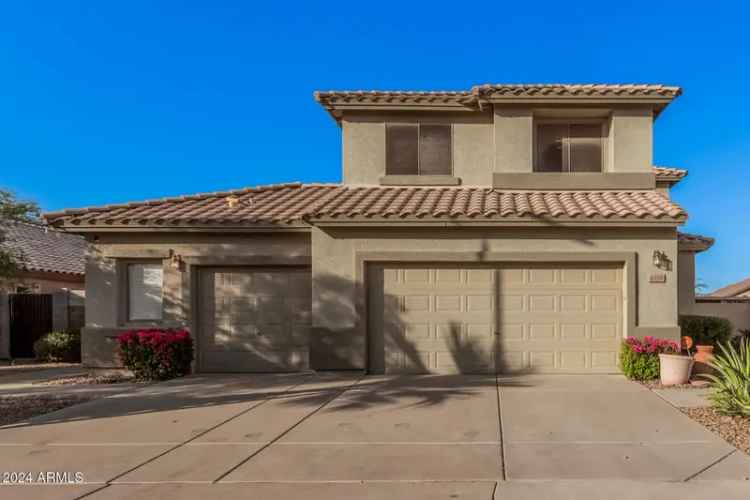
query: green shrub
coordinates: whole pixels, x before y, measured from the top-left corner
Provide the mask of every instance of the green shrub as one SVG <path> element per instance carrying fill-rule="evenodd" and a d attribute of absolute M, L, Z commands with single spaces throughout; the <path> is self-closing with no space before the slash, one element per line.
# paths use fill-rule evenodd
<path fill-rule="evenodd" d="M 620 352 L 620 362 L 622 371 L 627 378 L 634 380 L 651 380 L 659 377 L 660 366 L 658 355 L 652 354 L 644 355 L 633 352 L 627 344 L 623 342 Z"/>
<path fill-rule="evenodd" d="M 682 335 L 691 337 L 694 341 L 694 345 L 712 345 L 716 346 L 727 342 L 731 338 L 733 327 L 731 322 L 724 318 L 709 316 L 694 316 L 686 315 L 680 317 L 679 322 L 682 331 Z"/>
<path fill-rule="evenodd" d="M 660 370 L 659 353 L 675 353 L 679 352 L 679 347 L 677 343 L 671 340 L 663 339 L 657 339 L 653 337 L 647 336 L 642 340 L 631 337 L 622 342 L 620 352 L 620 363 L 621 369 L 625 375 L 630 379 L 643 381 L 657 379 L 660 375 Z"/>
<path fill-rule="evenodd" d="M 42 361 L 65 362 L 80 362 L 81 358 L 81 352 L 80 333 L 57 331 L 46 334 L 34 343 L 33 348 L 37 359 Z"/>
<path fill-rule="evenodd" d="M 702 375 L 714 383 L 714 392 L 709 396 L 713 406 L 719 413 L 727 415 L 739 415 L 750 417 L 750 339 L 744 339 L 737 350 L 731 343 L 720 344 L 720 351 L 710 363 L 716 373 Z"/>
<path fill-rule="evenodd" d="M 184 330 L 147 329 L 130 331 L 117 336 L 118 348 L 118 353 L 125 367 L 132 371 L 135 377 L 140 380 L 164 380 L 189 374 L 193 356 L 193 344 L 188 332 Z"/>

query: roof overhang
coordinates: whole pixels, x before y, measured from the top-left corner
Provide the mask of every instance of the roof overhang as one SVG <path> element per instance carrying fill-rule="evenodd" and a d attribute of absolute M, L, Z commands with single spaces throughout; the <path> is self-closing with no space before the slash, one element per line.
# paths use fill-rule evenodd
<path fill-rule="evenodd" d="M 309 220 L 311 225 L 322 227 L 445 227 L 522 227 L 548 228 L 552 229 L 562 227 L 570 228 L 579 227 L 616 227 L 620 228 L 631 227 L 652 228 L 656 227 L 675 228 L 684 223 L 672 220 L 634 219 L 629 220 L 620 218 L 613 219 L 599 218 L 566 219 L 562 220 L 555 218 L 518 218 L 486 219 L 463 218 L 447 219 L 435 218 L 431 219 L 419 218 L 343 218 L 322 217 Z"/>
<path fill-rule="evenodd" d="M 194 233 L 198 232 L 205 233 L 266 233 L 271 232 L 276 233 L 285 232 L 292 233 L 309 232 L 310 224 L 282 225 L 242 225 L 238 226 L 226 225 L 227 226 L 204 224 L 159 225 L 143 224 L 114 225 L 96 224 L 85 225 L 69 224 L 59 224 L 56 228 L 69 233 L 87 235 L 109 233 Z"/>
<path fill-rule="evenodd" d="M 685 252 L 700 253 L 712 247 L 715 241 L 713 238 L 699 235 L 680 232 L 678 235 L 678 251 Z"/>
<path fill-rule="evenodd" d="M 307 226 L 324 224 L 419 225 L 544 225 L 551 226 L 634 225 L 675 227 L 685 222 L 687 214 L 681 207 L 662 194 L 654 191 L 509 191 L 477 186 L 399 186 L 288 184 L 133 203 L 71 210 L 44 215 L 50 223 L 72 233 L 182 231 L 240 232 L 277 231 L 305 231 Z"/>
<path fill-rule="evenodd" d="M 315 91 L 314 97 L 338 123 L 346 111 L 480 111 L 495 105 L 509 105 L 592 106 L 614 106 L 629 105 L 652 107 L 655 118 L 668 104 L 683 92 L 680 87 L 649 84 L 486 84 L 472 87 L 469 91 L 362 91 Z"/>

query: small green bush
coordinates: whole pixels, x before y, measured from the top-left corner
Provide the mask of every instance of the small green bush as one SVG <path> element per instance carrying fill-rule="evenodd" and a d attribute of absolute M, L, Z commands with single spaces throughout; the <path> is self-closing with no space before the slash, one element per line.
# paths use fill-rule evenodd
<path fill-rule="evenodd" d="M 702 375 L 713 382 L 714 391 L 709 397 L 714 408 L 720 413 L 726 415 L 738 415 L 750 417 L 750 339 L 746 339 L 739 344 L 738 350 L 730 343 L 720 345 L 720 351 L 710 363 L 716 373 Z"/>
<path fill-rule="evenodd" d="M 657 339 L 646 335 L 642 340 L 631 337 L 622 342 L 620 352 L 620 363 L 621 369 L 625 375 L 630 379 L 642 381 L 657 379 L 660 375 L 660 368 L 659 353 L 675 353 L 679 352 L 679 347 L 677 343 L 673 341 L 665 339 Z"/>
<path fill-rule="evenodd" d="M 62 362 L 80 362 L 81 358 L 81 352 L 80 333 L 57 331 L 46 334 L 34 343 L 33 348 L 37 359 L 41 361 Z"/>
<path fill-rule="evenodd" d="M 193 342 L 186 330 L 147 329 L 126 332 L 118 336 L 118 353 L 125 367 L 132 371 L 135 377 L 140 380 L 164 380 L 189 374 L 193 357 Z"/>
<path fill-rule="evenodd" d="M 726 342 L 731 338 L 733 327 L 731 322 L 724 318 L 709 316 L 697 316 L 685 315 L 680 317 L 679 322 L 682 331 L 682 335 L 691 337 L 695 345 L 712 345 L 717 346 Z"/>
<path fill-rule="evenodd" d="M 621 347 L 620 356 L 621 369 L 627 378 L 634 380 L 651 380 L 659 377 L 660 368 L 659 359 L 657 354 L 650 354 L 646 355 L 633 352 L 627 344 L 623 343 Z"/>

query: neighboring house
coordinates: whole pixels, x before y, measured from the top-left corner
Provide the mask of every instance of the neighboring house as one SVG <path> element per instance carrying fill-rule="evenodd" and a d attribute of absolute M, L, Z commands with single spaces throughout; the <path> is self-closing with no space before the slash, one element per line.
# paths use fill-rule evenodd
<path fill-rule="evenodd" d="M 85 254 L 86 242 L 82 236 L 66 233 L 43 225 L 26 222 L 10 222 L 0 225 L 0 233 L 3 239 L 0 245 L 15 254 L 20 262 L 19 271 L 10 279 L 0 285 L 0 289 L 10 293 L 50 293 L 61 290 L 84 290 L 85 274 Z"/>
<path fill-rule="evenodd" d="M 750 299 L 750 278 L 748 278 L 716 290 L 706 295 L 706 296 L 710 297 L 726 299 L 732 299 L 741 298 Z"/>
<path fill-rule="evenodd" d="M 695 296 L 695 305 L 693 309 L 693 314 L 710 315 L 719 316 L 729 319 L 732 323 L 736 332 L 746 330 L 750 331 L 750 278 L 741 281 L 716 290 L 707 294 Z"/>
<path fill-rule="evenodd" d="M 84 324 L 85 256 L 87 244 L 83 237 L 54 229 L 44 225 L 27 222 L 14 221 L 1 223 L 0 230 L 2 237 L 0 245 L 14 255 L 19 264 L 16 274 L 8 279 L 0 280 L 0 358 L 33 356 L 33 341 L 51 330 L 78 330 Z"/>
<path fill-rule="evenodd" d="M 188 327 L 196 339 L 197 371 L 268 371 L 314 369 L 363 369 L 372 372 L 486 372 L 524 370 L 555 373 L 616 372 L 619 344 L 626 335 L 680 339 L 678 276 L 685 255 L 696 251 L 690 236 L 677 235 L 688 214 L 669 198 L 669 189 L 687 173 L 678 169 L 652 167 L 653 122 L 682 90 L 660 85 L 483 85 L 464 92 L 317 92 L 315 97 L 343 131 L 342 184 L 283 184 L 46 214 L 48 222 L 66 231 L 87 234 L 94 247 L 87 265 L 87 323 L 83 338 L 84 362 L 90 366 L 116 366 L 114 337 L 124 330 L 141 327 Z"/>

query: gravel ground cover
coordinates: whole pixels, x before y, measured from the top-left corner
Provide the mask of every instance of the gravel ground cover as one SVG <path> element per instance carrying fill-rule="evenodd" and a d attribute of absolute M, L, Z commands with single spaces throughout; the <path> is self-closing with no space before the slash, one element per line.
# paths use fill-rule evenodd
<path fill-rule="evenodd" d="M 750 455 L 750 417 L 732 416 L 725 416 L 720 414 L 710 407 L 704 408 L 681 408 L 682 411 L 690 417 L 740 450 Z"/>
<path fill-rule="evenodd" d="M 26 420 L 32 417 L 45 414 L 88 401 L 95 398 L 93 396 L 74 394 L 41 394 L 37 395 L 11 396 L 0 396 L 0 426 L 6 425 Z"/>
<path fill-rule="evenodd" d="M 139 382 L 131 375 L 113 374 L 107 375 L 85 375 L 69 377 L 62 377 L 34 383 L 34 385 L 47 386 L 72 385 L 89 385 L 106 384 L 129 383 Z"/>
<path fill-rule="evenodd" d="M 679 390 L 702 389 L 710 386 L 710 383 L 706 380 L 692 380 L 686 384 L 679 385 L 665 386 L 662 385 L 659 379 L 654 380 L 642 381 L 637 382 L 650 389 L 675 389 Z"/>

